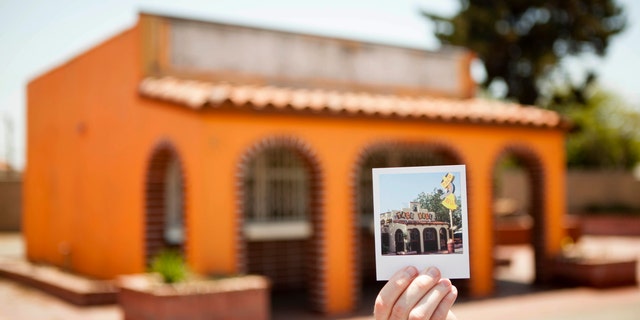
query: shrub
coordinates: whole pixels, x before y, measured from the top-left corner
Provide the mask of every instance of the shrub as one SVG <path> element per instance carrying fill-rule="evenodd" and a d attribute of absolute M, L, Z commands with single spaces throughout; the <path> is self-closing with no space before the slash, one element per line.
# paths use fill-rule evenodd
<path fill-rule="evenodd" d="M 186 279 L 187 275 L 187 270 L 186 263 L 181 253 L 176 250 L 163 250 L 153 259 L 149 271 L 159 273 L 165 283 L 174 283 Z"/>

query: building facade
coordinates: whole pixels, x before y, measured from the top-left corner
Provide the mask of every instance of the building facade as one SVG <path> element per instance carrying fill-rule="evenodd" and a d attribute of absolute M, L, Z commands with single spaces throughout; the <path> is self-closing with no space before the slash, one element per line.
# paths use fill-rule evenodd
<path fill-rule="evenodd" d="M 394 210 L 380 214 L 381 236 L 381 251 L 382 255 L 397 255 L 418 254 L 441 253 L 453 253 L 454 246 L 448 247 L 449 241 L 453 242 L 450 224 L 443 221 L 436 221 L 435 214 L 422 207 L 419 202 L 410 202 L 410 206 L 401 210 Z"/>
<path fill-rule="evenodd" d="M 443 164 L 465 164 L 467 169 L 471 278 L 460 290 L 477 297 L 493 292 L 492 229 L 492 176 L 499 160 L 506 155 L 518 156 L 531 174 L 537 277 L 544 280 L 547 270 L 545 262 L 560 251 L 565 200 L 564 136 L 567 124 L 556 113 L 531 107 L 475 99 L 469 68 L 473 54 L 453 47 L 436 52 L 147 14 L 142 14 L 136 25 L 31 81 L 28 87 L 27 165 L 24 176 L 23 229 L 28 259 L 100 278 L 145 271 L 149 260 L 165 247 L 181 249 L 193 271 L 204 274 L 260 273 L 270 277 L 276 290 L 303 290 L 313 308 L 328 314 L 347 312 L 358 306 L 361 286 L 371 279 L 373 248 L 373 220 L 371 194 L 371 167 Z"/>

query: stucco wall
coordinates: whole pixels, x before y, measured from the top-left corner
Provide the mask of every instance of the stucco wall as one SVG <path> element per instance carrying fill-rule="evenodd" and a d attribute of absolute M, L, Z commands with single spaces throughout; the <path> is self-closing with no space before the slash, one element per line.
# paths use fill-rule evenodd
<path fill-rule="evenodd" d="M 149 145 L 161 137 L 161 133 L 150 135 L 148 128 L 167 121 L 162 114 L 146 118 L 144 107 L 135 107 L 136 85 L 140 78 L 139 33 L 134 29 L 120 34 L 30 82 L 28 87 L 27 130 L 27 163 L 25 175 L 23 230 L 26 240 L 27 255 L 30 260 L 64 266 L 72 270 L 100 278 L 108 278 L 118 274 L 144 271 L 143 255 L 140 247 L 143 200 L 142 195 L 145 160 L 149 155 Z"/>
<path fill-rule="evenodd" d="M 608 208 L 615 210 L 617 206 L 623 209 L 631 209 L 640 210 L 640 181 L 630 171 L 612 171 L 610 170 L 602 171 L 569 170 L 567 173 L 567 197 L 568 211 L 571 213 L 578 213 L 587 210 L 591 207 Z"/>
<path fill-rule="evenodd" d="M 601 210 L 640 210 L 640 182 L 630 171 L 596 170 L 568 170 L 566 174 L 566 191 L 567 213 L 582 213 L 594 207 Z M 529 201 L 527 179 L 526 173 L 520 171 L 506 170 L 502 176 L 503 186 L 500 190 L 499 196 L 513 199 L 524 206 Z M 525 212 L 527 208 L 522 208 Z"/>

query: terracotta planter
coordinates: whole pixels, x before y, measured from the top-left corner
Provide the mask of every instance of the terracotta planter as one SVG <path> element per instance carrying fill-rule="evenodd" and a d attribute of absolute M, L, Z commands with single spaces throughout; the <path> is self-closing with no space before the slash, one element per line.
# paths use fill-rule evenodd
<path fill-rule="evenodd" d="M 170 285 L 161 283 L 159 277 L 147 274 L 119 277 L 119 287 L 118 300 L 123 312 L 125 320 L 132 320 L 155 319 L 159 320 L 170 319 L 248 319 L 270 319 L 270 309 L 269 282 L 264 276 L 244 276 L 213 280 L 190 281 Z"/>
<path fill-rule="evenodd" d="M 595 215 L 584 214 L 579 216 L 580 218 L 581 226 L 585 234 L 596 235 L 630 236 L 640 236 L 640 214 L 626 214 L 612 212 L 607 214 Z"/>
<path fill-rule="evenodd" d="M 555 261 L 554 272 L 556 280 L 565 283 L 576 285 L 581 285 L 599 288 L 603 288 L 630 285 L 636 285 L 637 281 L 637 260 L 612 261 L 592 259 L 560 259 Z"/>

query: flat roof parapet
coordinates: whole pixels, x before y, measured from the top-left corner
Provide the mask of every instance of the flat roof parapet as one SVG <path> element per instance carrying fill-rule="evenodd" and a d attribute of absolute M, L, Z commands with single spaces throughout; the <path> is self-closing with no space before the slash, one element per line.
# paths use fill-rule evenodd
<path fill-rule="evenodd" d="M 475 87 L 470 74 L 470 64 L 475 55 L 465 49 L 452 47 L 439 51 L 432 51 L 328 37 L 243 26 L 147 14 L 141 14 L 144 57 L 147 75 L 158 76 L 168 75 L 193 77 L 210 80 L 229 81 L 238 83 L 330 89 L 363 90 L 391 94 L 427 94 L 450 97 L 469 98 L 475 94 Z"/>

